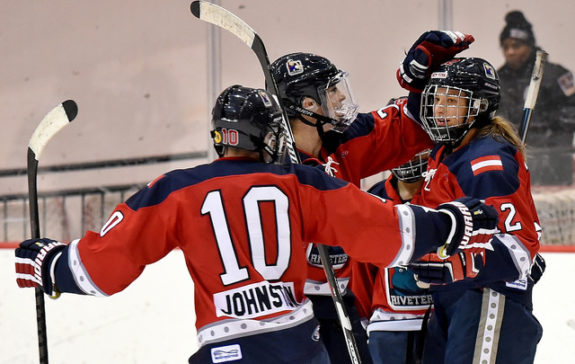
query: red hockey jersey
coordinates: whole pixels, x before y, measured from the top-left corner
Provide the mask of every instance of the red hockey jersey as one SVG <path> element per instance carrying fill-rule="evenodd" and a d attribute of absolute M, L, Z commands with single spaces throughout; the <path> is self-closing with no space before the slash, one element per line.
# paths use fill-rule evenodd
<path fill-rule="evenodd" d="M 418 216 L 439 213 L 414 207 L 398 210 L 390 203 L 365 193 L 353 185 L 328 176 L 317 168 L 289 164 L 281 166 L 234 158 L 223 158 L 210 164 L 184 170 L 177 170 L 160 177 L 116 208 L 100 232 L 89 232 L 82 238 L 71 243 L 60 259 L 56 272 L 55 282 L 62 291 L 104 296 L 120 292 L 139 276 L 147 265 L 157 261 L 177 247 L 183 251 L 188 269 L 194 282 L 198 336 L 200 345 L 290 327 L 313 318 L 313 310 L 303 291 L 307 273 L 305 258 L 307 242 L 314 241 L 329 245 L 339 244 L 356 259 L 373 262 L 382 266 L 408 263 L 416 245 L 415 224 Z M 416 225 L 439 232 L 436 241 L 444 241 L 449 228 L 433 218 Z M 60 262 L 68 262 L 64 270 Z M 180 289 L 193 289 L 191 285 Z"/>
<path fill-rule="evenodd" d="M 433 144 L 426 133 L 420 125 L 412 119 L 406 109 L 407 99 L 402 100 L 370 113 L 360 113 L 357 118 L 333 145 L 322 148 L 319 159 L 313 158 L 300 151 L 301 160 L 307 165 L 323 165 L 326 173 L 354 184 L 359 187 L 362 179 L 397 166 L 409 160 L 416 153 L 426 148 L 431 148 Z M 330 292 L 317 248 L 311 243 L 307 250 L 307 256 L 309 268 L 309 276 L 306 285 L 306 294 L 330 296 Z M 341 291 L 345 293 L 351 274 L 351 266 L 349 258 L 342 247 L 329 247 L 330 256 L 336 277 Z"/>
<path fill-rule="evenodd" d="M 500 137 L 487 136 L 472 139 L 470 143 L 445 156 L 445 146 L 436 146 L 430 157 L 421 194 L 412 200 L 412 203 L 435 208 L 442 203 L 465 196 L 475 197 L 496 208 L 499 214 L 498 228 L 502 233 L 495 235 L 493 239 L 506 246 L 513 257 L 507 264 L 490 265 L 495 271 L 482 270 L 481 275 L 485 277 L 497 277 L 520 276 L 515 282 L 506 282 L 502 279 L 498 282 L 490 282 L 488 286 L 508 296 L 530 305 L 530 289 L 532 284 L 525 276 L 539 248 L 539 241 L 541 229 L 530 189 L 530 177 L 524 158 L 518 149 Z M 468 284 L 458 282 L 461 287 Z"/>
<path fill-rule="evenodd" d="M 382 268 L 369 263 L 354 262 L 352 272 L 351 289 L 357 298 L 356 305 L 362 317 L 369 320 L 368 332 L 374 331 L 412 331 L 421 329 L 423 318 L 432 303 L 432 298 L 429 290 L 418 287 L 411 271 L 405 267 Z M 369 192 L 377 196 L 382 197 L 395 203 L 401 203 L 402 200 L 391 181 L 396 181 L 391 174 L 388 179 L 373 186 Z"/>

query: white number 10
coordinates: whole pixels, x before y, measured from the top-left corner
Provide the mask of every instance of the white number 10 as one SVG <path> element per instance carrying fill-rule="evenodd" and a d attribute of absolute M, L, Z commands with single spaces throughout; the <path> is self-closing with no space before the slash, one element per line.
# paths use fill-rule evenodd
<path fill-rule="evenodd" d="M 259 186 L 251 188 L 242 200 L 247 229 L 252 261 L 254 268 L 265 280 L 279 280 L 288 267 L 291 254 L 291 236 L 289 218 L 289 204 L 288 197 L 278 188 L 274 186 Z M 232 240 L 220 191 L 216 190 L 208 193 L 202 206 L 201 213 L 210 215 L 212 226 L 225 272 L 220 275 L 223 284 L 228 285 L 249 279 L 248 269 L 239 265 L 234 244 Z M 275 264 L 266 264 L 265 245 L 261 216 L 259 206 L 259 202 L 273 202 L 275 209 L 275 221 L 277 232 L 277 258 Z"/>

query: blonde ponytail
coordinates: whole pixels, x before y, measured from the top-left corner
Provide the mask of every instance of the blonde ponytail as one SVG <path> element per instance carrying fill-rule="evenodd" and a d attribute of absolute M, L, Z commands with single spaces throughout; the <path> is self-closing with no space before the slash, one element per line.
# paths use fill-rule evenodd
<path fill-rule="evenodd" d="M 478 136 L 499 136 L 503 138 L 513 145 L 516 146 L 523 156 L 526 161 L 526 155 L 524 146 L 517 132 L 512 124 L 504 118 L 499 116 L 495 116 L 488 125 L 481 127 L 478 132 Z"/>

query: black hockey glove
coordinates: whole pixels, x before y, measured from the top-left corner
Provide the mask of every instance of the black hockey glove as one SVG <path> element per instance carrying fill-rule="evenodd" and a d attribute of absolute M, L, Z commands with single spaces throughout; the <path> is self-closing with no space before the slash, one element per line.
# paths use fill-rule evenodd
<path fill-rule="evenodd" d="M 484 255 L 479 253 L 475 253 L 468 251 L 463 252 L 459 252 L 445 259 L 441 259 L 437 255 L 432 253 L 424 256 L 417 261 L 412 263 L 408 267 L 415 273 L 418 286 L 422 288 L 429 288 L 430 285 L 443 285 L 462 280 L 467 278 L 471 279 L 476 277 L 484 265 Z"/>
<path fill-rule="evenodd" d="M 533 284 L 536 284 L 540 279 L 544 272 L 546 268 L 546 263 L 543 257 L 538 253 L 537 253 L 534 260 L 530 273 L 528 277 L 533 281 Z"/>
<path fill-rule="evenodd" d="M 53 282 L 53 274 L 56 263 L 66 245 L 62 243 L 49 239 L 44 238 L 42 239 L 32 239 L 23 241 L 15 251 L 15 263 L 17 278 L 17 283 L 19 287 L 39 287 L 47 294 L 52 296 L 54 291 Z"/>
<path fill-rule="evenodd" d="M 450 216 L 452 223 L 450 232 L 447 241 L 443 246 L 439 248 L 437 254 L 441 259 L 454 254 L 457 250 L 472 249 L 476 249 L 479 251 L 485 247 L 485 244 L 491 241 L 493 234 L 497 233 L 498 214 L 494 207 L 487 205 L 476 199 L 469 197 L 464 197 L 454 201 L 442 204 L 438 206 L 437 210 Z"/>
<path fill-rule="evenodd" d="M 433 69 L 445 62 L 451 59 L 460 52 L 468 48 L 474 40 L 472 35 L 454 31 L 427 31 L 420 36 L 407 53 L 405 58 L 397 71 L 397 79 L 402 87 L 412 92 L 421 93 L 425 87 Z"/>

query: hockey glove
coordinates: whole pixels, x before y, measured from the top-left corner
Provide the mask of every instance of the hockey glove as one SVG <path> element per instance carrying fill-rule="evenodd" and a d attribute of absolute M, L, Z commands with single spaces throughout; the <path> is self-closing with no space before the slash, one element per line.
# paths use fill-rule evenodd
<path fill-rule="evenodd" d="M 543 257 L 538 253 L 535 256 L 535 258 L 530 272 L 529 277 L 533 282 L 533 284 L 536 284 L 540 279 L 544 272 L 546 268 L 546 263 Z"/>
<path fill-rule="evenodd" d="M 500 232 L 497 230 L 498 216 L 497 211 L 491 206 L 487 205 L 476 199 L 469 197 L 464 197 L 454 201 L 442 204 L 438 206 L 437 210 L 450 216 L 452 222 L 451 229 L 447 240 L 443 246 L 439 248 L 437 253 L 440 258 L 445 258 L 453 254 L 458 250 L 471 249 L 482 249 L 491 241 L 493 234 Z"/>
<path fill-rule="evenodd" d="M 468 48 L 474 40 L 473 36 L 459 32 L 445 31 L 427 31 L 420 36 L 407 53 L 405 58 L 397 71 L 397 79 L 402 87 L 412 92 L 421 93 L 425 87 L 432 70 L 441 64 L 451 59 L 460 52 Z"/>
<path fill-rule="evenodd" d="M 475 253 L 467 251 L 457 253 L 445 259 L 441 259 L 435 254 L 427 254 L 415 262 L 410 264 L 409 267 L 414 273 L 419 287 L 426 288 L 430 285 L 441 285 L 448 284 L 468 278 L 470 279 L 475 278 L 484 265 L 484 255 L 480 253 Z"/>
<path fill-rule="evenodd" d="M 19 287 L 39 287 L 46 293 L 52 296 L 54 291 L 53 282 L 53 277 L 55 265 L 63 250 L 67 245 L 50 239 L 43 239 L 32 239 L 23 241 L 15 251 L 15 262 L 17 278 L 17 283 Z"/>

